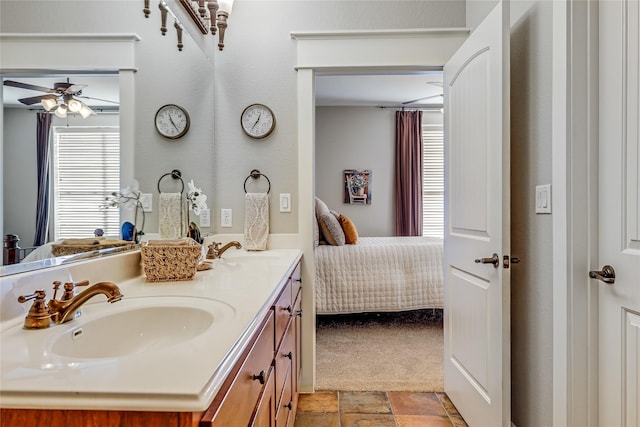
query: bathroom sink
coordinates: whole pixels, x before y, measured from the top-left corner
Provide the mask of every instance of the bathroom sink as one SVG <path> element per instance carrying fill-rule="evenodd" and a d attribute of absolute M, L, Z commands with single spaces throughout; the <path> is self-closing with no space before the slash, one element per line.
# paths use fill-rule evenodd
<path fill-rule="evenodd" d="M 240 255 L 220 258 L 225 261 L 234 262 L 272 262 L 278 260 L 278 256 L 268 255 L 262 255 L 257 254 L 253 255 Z"/>
<path fill-rule="evenodd" d="M 144 298 L 125 299 L 115 304 L 107 306 L 108 310 L 103 310 L 100 316 L 85 316 L 75 320 L 63 331 L 52 337 L 49 343 L 51 353 L 64 357 L 84 359 L 111 358 L 126 356 L 138 353 L 159 351 L 195 338 L 214 327 L 220 327 L 234 316 L 234 310 L 229 306 L 216 300 L 182 297 L 154 297 Z"/>
<path fill-rule="evenodd" d="M 235 316 L 235 310 L 223 302 L 206 298 L 166 296 L 125 298 L 111 305 L 103 302 L 85 305 L 82 309 L 83 315 L 70 322 L 44 330 L 31 331 L 22 329 L 20 324 L 8 329 L 2 333 L 3 346 L 2 351 L 3 365 L 19 365 L 21 360 L 32 366 L 48 367 L 61 363 L 79 362 L 83 360 L 112 359 L 144 353 L 159 353 L 208 333 L 215 333 L 224 329 Z M 5 351 L 11 348 L 26 348 L 28 353 L 26 359 Z"/>

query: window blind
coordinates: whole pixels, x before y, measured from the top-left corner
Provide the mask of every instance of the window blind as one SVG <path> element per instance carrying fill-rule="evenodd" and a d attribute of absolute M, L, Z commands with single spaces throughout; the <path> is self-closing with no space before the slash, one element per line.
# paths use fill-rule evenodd
<path fill-rule="evenodd" d="M 439 124 L 422 124 L 423 151 L 423 236 L 443 237 L 444 221 L 444 138 L 443 126 Z"/>
<path fill-rule="evenodd" d="M 106 236 L 120 236 L 120 217 L 118 208 L 101 209 L 107 196 L 120 188 L 120 148 L 118 128 L 84 128 L 80 130 L 72 128 L 65 128 L 54 132 L 54 149 L 53 153 L 54 239 L 93 237 L 95 228 L 102 228 Z"/>

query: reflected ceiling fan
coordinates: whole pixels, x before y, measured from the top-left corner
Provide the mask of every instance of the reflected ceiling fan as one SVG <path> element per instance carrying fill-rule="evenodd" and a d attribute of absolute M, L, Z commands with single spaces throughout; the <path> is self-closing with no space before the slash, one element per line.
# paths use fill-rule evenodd
<path fill-rule="evenodd" d="M 432 95 L 415 99 L 408 101 L 402 102 L 403 105 L 412 104 L 417 102 L 435 98 L 439 97 L 443 97 L 443 89 L 440 94 Z M 443 86 L 443 82 L 439 81 L 427 81 L 426 84 L 427 84 L 440 87 L 442 90 Z"/>
<path fill-rule="evenodd" d="M 78 98 L 89 99 L 117 104 L 117 102 L 103 99 L 90 97 L 82 95 L 82 90 L 88 85 L 77 84 L 71 83 L 68 77 L 66 82 L 54 83 L 53 88 L 49 88 L 41 86 L 10 80 L 5 80 L 4 85 L 25 89 L 45 92 L 45 94 L 31 97 L 18 99 L 18 101 L 26 105 L 32 105 L 40 102 L 46 111 L 53 111 L 55 115 L 61 118 L 67 117 L 68 112 L 75 113 L 79 113 L 84 119 L 91 115 L 96 114 L 92 109 Z"/>

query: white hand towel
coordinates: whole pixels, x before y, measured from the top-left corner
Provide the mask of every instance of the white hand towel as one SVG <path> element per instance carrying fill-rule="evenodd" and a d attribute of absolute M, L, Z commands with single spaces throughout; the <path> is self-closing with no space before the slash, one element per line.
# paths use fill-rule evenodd
<path fill-rule="evenodd" d="M 266 250 L 269 231 L 269 198 L 268 193 L 245 193 L 245 214 L 244 235 L 245 241 L 244 247 L 248 250 Z"/>
<path fill-rule="evenodd" d="M 159 231 L 161 239 L 174 239 L 182 237 L 181 233 L 182 219 L 182 193 L 160 193 L 159 198 Z"/>

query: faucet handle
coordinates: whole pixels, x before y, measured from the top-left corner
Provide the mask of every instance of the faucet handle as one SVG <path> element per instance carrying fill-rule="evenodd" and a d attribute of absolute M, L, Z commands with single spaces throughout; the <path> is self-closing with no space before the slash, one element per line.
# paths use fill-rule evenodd
<path fill-rule="evenodd" d="M 85 280 L 80 282 L 66 282 L 64 285 L 64 292 L 61 298 L 61 301 L 67 301 L 72 299 L 75 295 L 75 288 L 79 286 L 85 286 L 89 285 L 89 280 Z M 54 282 L 54 288 L 57 292 L 56 282 Z M 58 287 L 60 282 L 57 281 Z"/>
<path fill-rule="evenodd" d="M 23 303 L 30 300 L 35 300 L 30 309 L 25 319 L 23 327 L 26 329 L 44 329 L 54 325 L 55 323 L 52 317 L 47 304 L 45 301 L 46 295 L 45 291 L 41 289 L 42 290 L 35 290 L 33 294 L 21 296 L 18 297 L 18 302 Z"/>
<path fill-rule="evenodd" d="M 218 257 L 218 252 L 220 248 L 221 242 L 212 242 L 208 247 L 208 251 L 206 255 L 207 260 L 208 259 L 214 259 Z"/>

